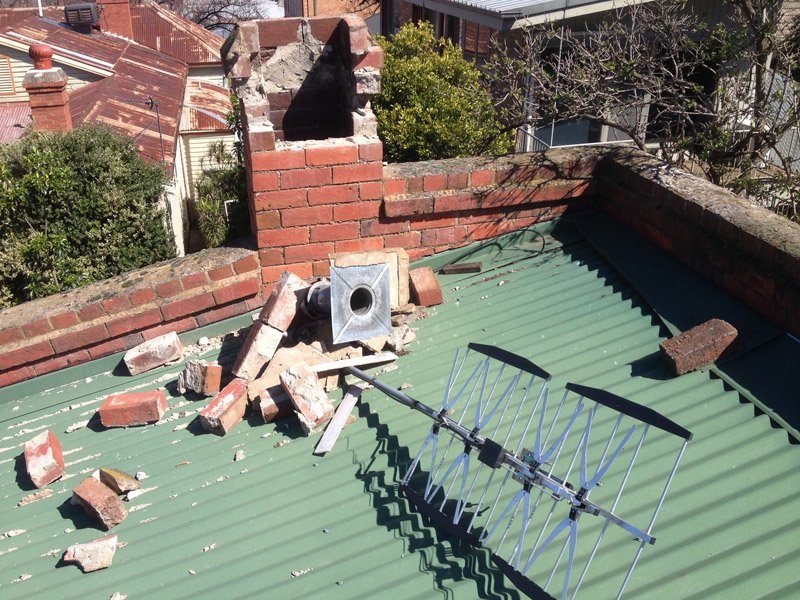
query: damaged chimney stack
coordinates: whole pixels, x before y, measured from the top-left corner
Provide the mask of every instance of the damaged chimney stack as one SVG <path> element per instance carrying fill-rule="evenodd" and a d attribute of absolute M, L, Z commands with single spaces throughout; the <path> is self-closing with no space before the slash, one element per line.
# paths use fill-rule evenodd
<path fill-rule="evenodd" d="M 34 60 L 34 68 L 26 73 L 23 85 L 28 94 L 35 129 L 41 130 L 66 132 L 72 130 L 72 120 L 67 89 L 68 78 L 65 72 L 59 67 L 53 67 L 52 61 L 53 51 L 48 44 L 32 44 L 29 49 L 29 56 Z"/>

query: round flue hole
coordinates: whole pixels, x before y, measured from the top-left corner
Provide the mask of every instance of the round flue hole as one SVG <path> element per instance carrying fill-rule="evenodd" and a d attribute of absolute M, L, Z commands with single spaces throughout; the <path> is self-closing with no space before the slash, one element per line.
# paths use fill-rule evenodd
<path fill-rule="evenodd" d="M 364 287 L 359 287 L 353 291 L 350 297 L 350 307 L 353 313 L 360 316 L 364 315 L 370 312 L 373 304 L 373 295 L 371 289 Z"/>

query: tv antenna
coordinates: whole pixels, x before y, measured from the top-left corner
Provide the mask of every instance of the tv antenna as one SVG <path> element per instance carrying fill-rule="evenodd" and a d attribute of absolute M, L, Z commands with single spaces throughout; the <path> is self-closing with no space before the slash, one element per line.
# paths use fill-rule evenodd
<path fill-rule="evenodd" d="M 354 367 L 346 371 L 369 383 L 394 400 L 424 414 L 434 422 L 399 486 L 410 501 L 438 528 L 473 545 L 491 549 L 493 562 L 527 597 L 575 599 L 606 536 L 622 536 L 622 547 L 632 540 L 631 556 L 615 598 L 621 598 L 645 547 L 655 543 L 653 528 L 692 433 L 654 410 L 600 389 L 568 382 L 560 402 L 549 401 L 550 374 L 527 359 L 494 346 L 470 343 L 465 351 L 456 352 L 441 406 L 437 410 L 383 383 Z M 617 514 L 625 488 L 637 488 L 635 512 L 640 519 L 642 496 L 652 508 L 646 524 L 639 526 Z M 663 457 L 675 455 L 671 470 Z M 446 440 L 439 439 L 442 432 L 447 432 Z"/>

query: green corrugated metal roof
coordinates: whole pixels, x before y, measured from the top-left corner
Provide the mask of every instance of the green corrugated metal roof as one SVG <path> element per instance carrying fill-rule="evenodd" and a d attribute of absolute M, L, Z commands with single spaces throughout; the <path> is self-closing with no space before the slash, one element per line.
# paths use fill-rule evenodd
<path fill-rule="evenodd" d="M 426 419 L 369 389 L 358 409 L 360 419 L 345 430 L 333 453 L 321 459 L 310 454 L 317 438 L 302 438 L 293 427 L 242 423 L 224 438 L 175 427 L 192 421 L 192 414 L 156 426 L 118 430 L 82 428 L 66 433 L 71 424 L 89 419 L 106 394 L 132 388 L 171 387 L 181 365 L 166 367 L 135 377 L 113 373 L 115 357 L 0 390 L 0 533 L 20 528 L 26 532 L 0 541 L 0 594 L 4 597 L 107 597 L 118 590 L 130 598 L 254 597 L 518 598 L 519 594 L 489 562 L 487 551 L 468 548 L 431 529 L 398 492 L 397 483 L 430 427 Z M 701 371 L 669 380 L 653 352 L 667 333 L 629 284 L 568 227 L 504 237 L 482 246 L 467 259 L 484 261 L 484 274 L 441 277 L 447 302 L 417 324 L 419 339 L 383 380 L 391 384 L 414 383 L 409 394 L 437 405 L 455 350 L 470 341 L 496 344 L 530 358 L 555 375 L 552 386 L 556 397 L 567 380 L 604 388 L 655 408 L 695 433 L 655 530 L 659 543 L 646 551 L 627 591 L 630 598 L 786 597 L 798 589 L 800 548 L 796 545 L 800 451 L 724 384 Z M 118 551 L 111 569 L 88 574 L 57 562 L 66 546 L 102 535 L 69 501 L 71 487 L 100 465 L 147 472 L 146 492 L 128 505 L 137 509 L 113 531 L 128 545 Z M 55 495 L 22 508 L 15 505 L 29 491 L 17 459 L 24 441 L 49 426 L 63 442 L 70 477 L 51 486 Z M 610 597 L 634 551 L 630 543 L 616 542 L 606 545 L 582 589 L 585 597 Z M 187 335 L 186 342 L 247 325 L 247 316 Z M 227 343 L 200 356 L 230 360 L 237 344 Z M 173 396 L 173 412 L 199 409 L 204 403 Z M 639 515 L 644 488 L 630 490 L 631 513 Z M 675 457 L 671 454 L 647 464 L 654 470 Z M 461 252 L 431 258 L 435 267 Z M 241 448 L 246 458 L 235 463 L 232 456 Z M 296 578 L 291 572 L 314 569 Z M 538 252 L 543 238 L 549 251 Z"/>

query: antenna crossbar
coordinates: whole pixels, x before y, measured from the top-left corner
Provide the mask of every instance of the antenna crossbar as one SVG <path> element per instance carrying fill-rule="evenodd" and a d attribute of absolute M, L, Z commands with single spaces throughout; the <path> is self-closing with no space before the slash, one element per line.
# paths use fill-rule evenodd
<path fill-rule="evenodd" d="M 525 594 L 532 598 L 553 598 L 547 590 L 558 573 L 564 574 L 559 597 L 575 599 L 610 525 L 638 543 L 631 565 L 623 567 L 625 576 L 616 598 L 620 598 L 645 547 L 654 544 L 653 526 L 692 434 L 656 411 L 605 391 L 572 383 L 567 384 L 562 398 L 548 414 L 550 373 L 525 358 L 493 346 L 470 343 L 464 353 L 457 351 L 439 410 L 384 383 L 354 366 L 345 371 L 368 383 L 397 402 L 430 418 L 431 429 L 400 483 L 405 496 L 437 527 L 475 546 L 491 546 L 493 563 Z M 681 439 L 682 443 L 647 527 L 639 527 L 617 514 L 617 508 L 651 427 Z M 600 533 L 589 552 L 578 552 L 583 514 L 601 519 Z M 611 481 L 611 496 L 601 503 L 589 497 L 606 480 Z M 542 579 L 544 584 L 535 583 L 528 573 L 540 573 L 538 563 L 552 560 Z M 515 491 L 505 492 L 510 479 L 522 486 Z M 463 446 L 454 459 L 448 456 L 454 444 Z M 535 429 L 531 447 L 523 446 L 530 430 Z M 447 444 L 438 443 L 442 430 L 450 434 Z M 536 534 L 533 530 L 534 519 L 544 521 Z M 556 511 L 560 505 L 567 509 L 559 520 Z M 539 392 L 528 397 L 538 380 Z M 581 569 L 574 564 L 588 555 Z M 577 396 L 577 402 L 567 402 L 569 394 Z M 463 406 L 458 417 L 454 413 L 459 402 Z M 469 357 L 478 359 L 465 369 Z M 430 466 L 424 476 L 423 460 Z M 662 435 L 655 444 L 666 443 Z M 512 550 L 503 550 L 508 540 Z M 525 419 L 524 407 L 531 411 Z"/>

